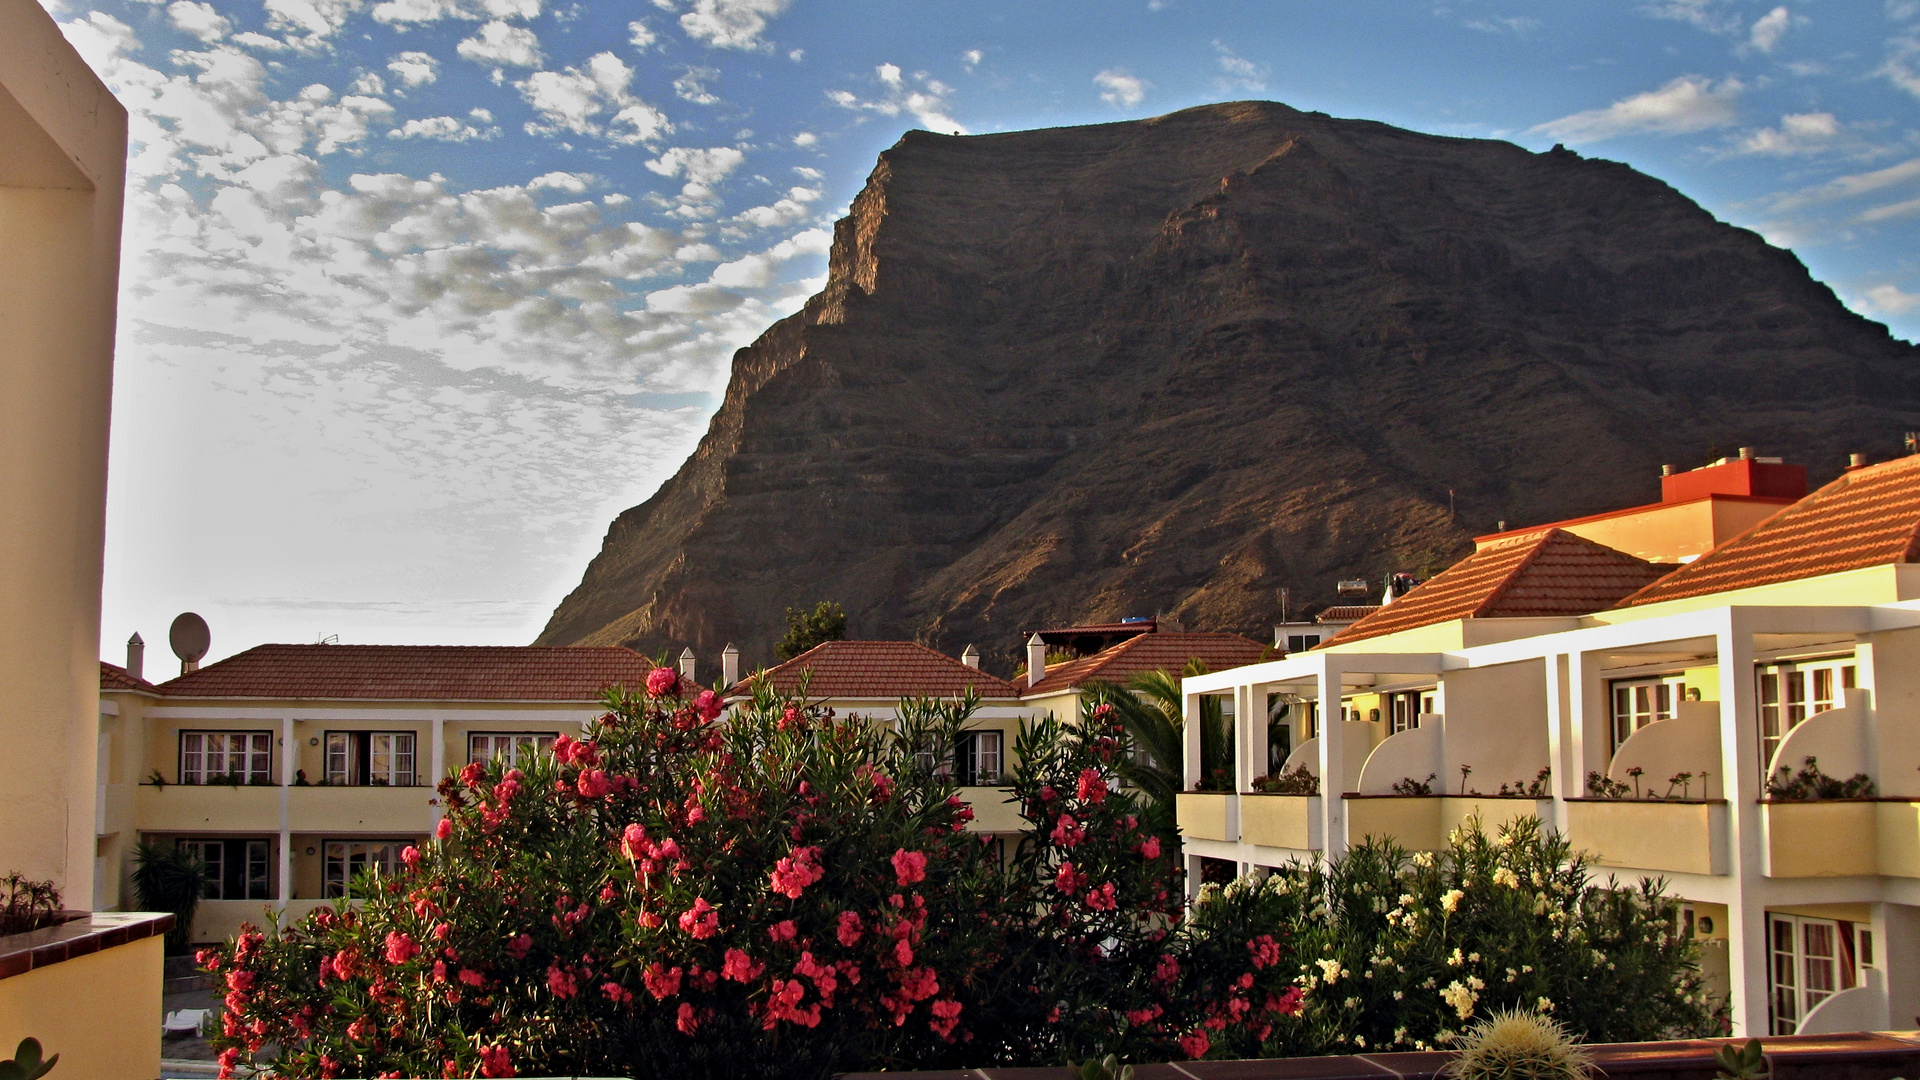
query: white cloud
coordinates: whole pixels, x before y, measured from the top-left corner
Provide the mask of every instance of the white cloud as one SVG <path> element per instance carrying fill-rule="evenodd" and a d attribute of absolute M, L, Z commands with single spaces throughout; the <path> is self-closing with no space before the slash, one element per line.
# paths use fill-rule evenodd
<path fill-rule="evenodd" d="M 1493 16 L 1465 20 L 1462 24 L 1466 28 L 1486 33 L 1499 34 L 1510 34 L 1521 38 L 1539 29 L 1541 25 L 1540 20 L 1532 17 L 1520 16 L 1511 16 L 1507 17 Z"/>
<path fill-rule="evenodd" d="M 366 72 L 358 76 L 352 84 L 350 88 L 353 93 L 363 95 L 377 97 L 386 94 L 386 86 L 384 80 L 378 73 Z"/>
<path fill-rule="evenodd" d="M 434 83 L 438 76 L 438 62 L 432 55 L 418 51 L 405 51 L 393 57 L 387 65 L 387 70 L 398 76 L 407 88 Z"/>
<path fill-rule="evenodd" d="M 789 60 L 794 63 L 799 63 L 804 60 L 805 50 L 800 48 L 796 48 L 789 51 L 787 55 Z"/>
<path fill-rule="evenodd" d="M 1883 64 L 1875 73 L 1888 79 L 1891 83 L 1916 97 L 1920 97 L 1920 33 L 1889 38 L 1887 58 Z"/>
<path fill-rule="evenodd" d="M 140 49 L 141 45 L 130 26 L 111 16 L 97 11 L 88 13 L 86 18 L 60 24 L 65 37 L 91 68 L 98 72 L 104 72 L 117 68 L 120 57 Z"/>
<path fill-rule="evenodd" d="M 211 43 L 221 40 L 232 30 L 231 23 L 208 3 L 197 3 L 192 0 L 177 0 L 166 9 L 171 21 L 176 27 L 206 43 Z"/>
<path fill-rule="evenodd" d="M 1754 22 L 1749 33 L 1748 46 L 1763 53 L 1772 53 L 1781 38 L 1789 28 L 1792 20 L 1789 10 L 1786 6 L 1782 5 L 1774 8 Z"/>
<path fill-rule="evenodd" d="M 498 127 L 480 127 L 463 122 L 451 116 L 433 117 L 407 120 L 402 127 L 388 131 L 388 137 L 394 139 L 407 139 L 418 138 L 436 141 L 461 142 L 495 138 L 501 133 Z"/>
<path fill-rule="evenodd" d="M 636 20 L 628 23 L 629 41 L 636 49 L 646 50 L 654 46 L 658 40 L 656 33 L 652 30 L 644 20 Z"/>
<path fill-rule="evenodd" d="M 824 255 L 831 247 L 832 235 L 830 230 L 816 228 L 797 234 L 762 252 L 724 263 L 715 268 L 708 279 L 710 284 L 732 289 L 758 289 L 771 284 L 777 271 L 793 259 L 802 255 Z"/>
<path fill-rule="evenodd" d="M 583 68 L 569 67 L 560 72 L 538 71 L 515 85 L 525 100 L 543 116 L 545 123 L 528 123 L 527 130 L 535 134 L 551 134 L 561 130 L 600 137 L 619 144 L 651 143 L 674 130 L 664 113 L 632 96 L 628 89 L 635 71 L 611 52 L 602 52 L 590 58 Z M 600 118 L 603 114 L 612 114 L 604 123 Z"/>
<path fill-rule="evenodd" d="M 1221 75 L 1216 81 L 1216 85 L 1224 91 L 1244 90 L 1254 92 L 1264 92 L 1267 88 L 1266 79 L 1269 73 L 1267 68 L 1238 56 L 1228 46 L 1216 39 L 1213 46 L 1217 54 L 1217 62 Z"/>
<path fill-rule="evenodd" d="M 1920 157 L 1899 164 L 1868 172 L 1841 176 L 1825 183 L 1774 199 L 1768 208 L 1775 214 L 1810 206 L 1854 199 L 1893 187 L 1920 181 Z"/>
<path fill-rule="evenodd" d="M 745 160 L 745 154 L 736 148 L 722 147 L 703 149 L 671 147 L 658 158 L 645 162 L 647 170 L 666 177 L 685 176 L 690 183 L 710 187 L 726 177 Z"/>
<path fill-rule="evenodd" d="M 1905 314 L 1920 307 L 1920 294 L 1904 292 L 1895 285 L 1890 283 L 1869 288 L 1862 296 L 1863 306 L 1873 313 L 1894 316 Z"/>
<path fill-rule="evenodd" d="M 897 64 L 883 63 L 875 67 L 876 78 L 883 90 L 882 97 L 864 100 L 850 91 L 832 90 L 827 92 L 828 99 L 840 107 L 858 111 L 868 111 L 895 117 L 903 112 L 910 114 L 926 129 L 943 134 L 966 134 L 968 130 L 950 117 L 949 96 L 953 90 L 924 72 L 915 72 L 910 81 Z"/>
<path fill-rule="evenodd" d="M 539 17 L 542 10 L 542 0 L 385 0 L 372 8 L 371 15 L 378 22 L 406 25 L 451 20 L 473 21 L 514 19 L 529 20 Z"/>
<path fill-rule="evenodd" d="M 462 57 L 476 63 L 498 67 L 539 67 L 543 61 L 539 40 L 532 29 L 514 26 L 498 20 L 485 23 L 473 36 L 459 42 L 456 52 Z"/>
<path fill-rule="evenodd" d="M 1840 126 L 1832 113 L 1783 114 L 1779 128 L 1761 128 L 1739 141 L 1736 153 L 1778 156 L 1789 156 L 1816 152 L 1832 146 L 1840 131 Z"/>
<path fill-rule="evenodd" d="M 1092 80 L 1101 91 L 1100 96 L 1102 100 L 1121 108 L 1133 108 L 1144 100 L 1149 84 L 1144 80 L 1128 73 L 1123 69 L 1114 68 L 1102 70 Z"/>
<path fill-rule="evenodd" d="M 341 29 L 349 16 L 361 8 L 361 0 L 264 0 L 268 28 L 286 33 L 290 44 L 303 49 L 322 48 L 330 38 Z"/>
<path fill-rule="evenodd" d="M 576 194 L 584 193 L 595 178 L 590 174 L 579 174 L 561 171 L 556 171 L 541 175 L 528 182 L 526 186 L 529 190 L 556 190 Z"/>
<path fill-rule="evenodd" d="M 720 99 L 709 90 L 707 84 L 721 73 L 716 69 L 708 67 L 697 67 L 688 69 L 674 81 L 673 86 L 676 95 L 682 99 L 700 105 L 712 105 L 720 103 Z"/>
<path fill-rule="evenodd" d="M 963 66 L 968 72 L 972 72 L 985 58 L 982 49 L 974 48 L 967 50 L 961 54 L 960 59 Z"/>
<path fill-rule="evenodd" d="M 792 0 L 694 0 L 692 9 L 680 16 L 679 23 L 688 36 L 711 47 L 745 50 L 768 50 L 772 45 L 761 38 L 769 21 L 784 12 Z"/>
<path fill-rule="evenodd" d="M 796 186 L 790 189 L 786 196 L 770 204 L 751 208 L 735 216 L 734 221 L 757 228 L 771 228 L 794 223 L 803 220 L 811 213 L 810 204 L 816 202 L 822 195 L 821 189 Z"/>
<path fill-rule="evenodd" d="M 1706 32 L 1723 35 L 1738 34 L 1743 28 L 1744 22 L 1739 12 L 1726 10 L 1718 0 L 1657 0 L 1642 6 L 1642 10 L 1656 17 L 1686 22 Z"/>
<path fill-rule="evenodd" d="M 800 132 L 792 137 L 792 141 L 794 145 L 802 148 L 809 147 L 816 145 L 819 141 L 817 135 L 811 132 Z"/>
<path fill-rule="evenodd" d="M 1734 123 L 1737 118 L 1736 100 L 1744 87 L 1737 79 L 1726 78 L 1716 88 L 1709 79 L 1701 76 L 1681 76 L 1657 90 L 1631 96 L 1606 107 L 1574 114 L 1533 127 L 1530 132 L 1553 136 L 1567 142 L 1594 142 L 1630 134 L 1647 133 L 1676 134 L 1693 132 Z"/>

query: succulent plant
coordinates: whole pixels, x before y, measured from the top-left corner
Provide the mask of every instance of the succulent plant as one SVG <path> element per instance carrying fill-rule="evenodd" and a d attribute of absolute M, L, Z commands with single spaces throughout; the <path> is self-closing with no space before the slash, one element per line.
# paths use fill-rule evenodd
<path fill-rule="evenodd" d="M 1754 1038 L 1742 1043 L 1727 1043 L 1715 1050 L 1714 1059 L 1719 1069 L 1716 1080 L 1761 1080 L 1770 1074 L 1764 1055 L 1761 1040 Z"/>
<path fill-rule="evenodd" d="M 1497 1010 L 1468 1030 L 1459 1044 L 1460 1056 L 1446 1067 L 1445 1074 L 1450 1080 L 1588 1080 L 1594 1073 L 1589 1053 L 1574 1041 L 1563 1025 L 1538 1012 L 1520 1009 Z"/>
<path fill-rule="evenodd" d="M 0 1080 L 37 1080 L 50 1072 L 59 1059 L 58 1053 L 49 1059 L 42 1060 L 42 1047 L 36 1039 L 26 1038 L 21 1041 L 13 1058 L 0 1062 Z"/>
<path fill-rule="evenodd" d="M 1133 1065 L 1122 1065 L 1116 1055 L 1109 1054 L 1100 1060 L 1089 1059 L 1087 1062 L 1076 1064 L 1069 1061 L 1068 1068 L 1075 1080 L 1133 1080 L 1134 1070 Z"/>

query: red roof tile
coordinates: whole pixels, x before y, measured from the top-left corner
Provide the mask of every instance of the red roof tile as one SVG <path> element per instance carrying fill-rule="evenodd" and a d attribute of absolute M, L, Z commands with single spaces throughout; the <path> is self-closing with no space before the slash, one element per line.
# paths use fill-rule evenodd
<path fill-rule="evenodd" d="M 135 678 L 124 668 L 101 660 L 100 665 L 100 690 L 112 692 L 142 692 L 152 694 L 160 693 L 159 688 L 143 679 Z"/>
<path fill-rule="evenodd" d="M 1024 691 L 1025 697 L 1061 692 L 1091 681 L 1125 684 L 1135 675 L 1155 670 L 1181 674 L 1190 660 L 1199 659 L 1212 672 L 1254 663 L 1277 655 L 1271 647 L 1233 633 L 1181 633 L 1161 632 L 1134 637 L 1093 655 L 1049 666 L 1040 682 Z"/>
<path fill-rule="evenodd" d="M 1672 567 L 1658 566 L 1554 527 L 1533 534 L 1492 544 L 1464 558 L 1445 571 L 1340 632 L 1320 648 L 1465 618 L 1578 616 L 1601 610 L 1671 571 Z"/>
<path fill-rule="evenodd" d="M 1364 605 L 1337 605 L 1328 607 L 1317 614 L 1314 618 L 1316 623 L 1357 621 L 1378 610 L 1380 605 L 1366 604 Z"/>
<path fill-rule="evenodd" d="M 1915 562 L 1920 553 L 1920 456 L 1909 457 L 1849 471 L 1812 494 L 1670 574 L 1623 599 L 1618 606 L 1631 607 L 1825 575 L 1873 566 Z"/>
<path fill-rule="evenodd" d="M 981 699 L 1019 697 L 1013 685 L 918 643 L 905 641 L 827 641 L 759 675 L 781 694 L 799 693 L 802 675 L 810 673 L 806 693 L 810 698 L 895 700 L 912 697 L 959 698 L 971 687 Z"/>
<path fill-rule="evenodd" d="M 309 699 L 591 702 L 613 685 L 639 691 L 654 664 L 636 652 L 616 647 L 303 645 L 266 643 L 162 684 L 158 689 L 168 696 Z"/>

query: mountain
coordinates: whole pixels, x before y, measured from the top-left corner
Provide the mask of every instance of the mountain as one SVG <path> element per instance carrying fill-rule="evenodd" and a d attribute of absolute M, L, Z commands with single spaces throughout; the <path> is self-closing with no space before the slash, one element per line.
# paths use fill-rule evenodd
<path fill-rule="evenodd" d="M 1618 163 L 1492 141 L 1440 137 L 1245 101 L 1131 122 L 971 137 L 910 132 L 884 154 L 835 233 L 826 288 L 735 356 L 727 394 L 699 448 L 654 496 L 613 521 L 601 550 L 537 641 L 716 651 L 731 639 L 751 666 L 770 662 L 786 608 L 830 598 L 847 607 L 853 637 L 918 639 L 952 652 L 976 642 L 994 668 L 1011 666 L 1022 630 L 1164 612 L 1194 629 L 1264 632 L 1289 586 L 1295 609 L 1331 601 L 1338 578 L 1436 570 L 1468 550 L 1473 533 L 1657 500 L 1659 466 L 1695 467 L 1745 444 L 1808 466 L 1814 483 L 1836 474 L 1851 450 L 1889 456 L 1920 423 L 1920 350 L 1848 310 L 1789 253 L 1715 218 L 1665 183 Z"/>

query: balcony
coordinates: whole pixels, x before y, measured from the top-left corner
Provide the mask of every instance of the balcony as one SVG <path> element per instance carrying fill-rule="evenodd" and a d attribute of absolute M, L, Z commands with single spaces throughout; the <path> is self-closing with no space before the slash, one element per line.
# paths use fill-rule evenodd
<path fill-rule="evenodd" d="M 1762 806 L 1766 836 L 1767 876 L 1777 878 L 1808 878 L 1862 876 L 1920 877 L 1920 802 L 1885 798 L 1766 802 Z"/>
<path fill-rule="evenodd" d="M 162 1012 L 162 936 L 173 923 L 168 914 L 99 912 L 59 925 L 0 939 L 0 1040 L 9 1056 L 23 1037 L 38 1038 L 48 1055 L 59 1053 L 61 1060 L 54 1075 L 115 1080 L 146 1080 L 160 1073 L 159 1018 Z"/>
<path fill-rule="evenodd" d="M 1568 835 L 1574 848 L 1592 855 L 1598 865 L 1646 871 L 1708 875 L 1728 874 L 1727 805 L 1723 800 L 1574 799 L 1568 801 Z"/>
<path fill-rule="evenodd" d="M 1238 839 L 1238 797 L 1228 793 L 1182 792 L 1176 796 L 1176 810 L 1179 829 L 1185 839 L 1232 842 Z"/>
<path fill-rule="evenodd" d="M 191 940 L 197 944 L 226 941 L 235 935 L 243 922 L 263 929 L 268 925 L 270 912 L 276 902 L 263 900 L 202 900 L 195 910 Z M 318 899 L 290 900 L 280 919 L 280 925 L 284 926 L 300 920 L 315 909 L 330 905 L 335 901 Z"/>
<path fill-rule="evenodd" d="M 1436 850 L 1446 847 L 1451 831 L 1475 819 L 1490 837 L 1515 820 L 1531 817 L 1552 821 L 1552 800 L 1521 796 L 1442 795 L 1426 796 L 1366 795 L 1347 794 L 1346 802 L 1348 843 L 1357 844 L 1368 838 L 1389 840 L 1411 851 Z"/>
<path fill-rule="evenodd" d="M 1302 851 L 1318 850 L 1324 846 L 1320 833 L 1320 814 L 1321 800 L 1319 796 L 1252 793 L 1238 796 L 1240 839 L 1249 844 Z"/>
<path fill-rule="evenodd" d="M 141 785 L 135 797 L 135 821 L 142 832 L 161 833 L 249 832 L 278 831 L 280 823 L 281 787 L 275 786 L 175 785 L 161 787 Z"/>
<path fill-rule="evenodd" d="M 287 789 L 289 798 L 289 827 L 293 832 L 331 834 L 394 833 L 423 835 L 430 831 L 434 823 L 432 800 L 436 798 L 435 789 L 425 786 L 399 787 L 375 786 L 295 786 Z"/>

